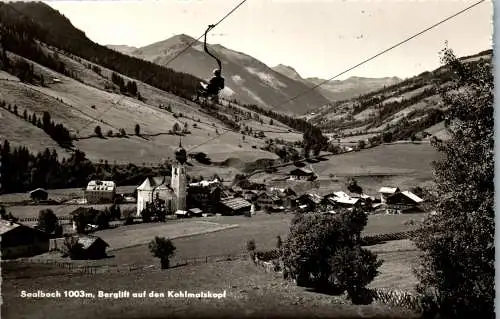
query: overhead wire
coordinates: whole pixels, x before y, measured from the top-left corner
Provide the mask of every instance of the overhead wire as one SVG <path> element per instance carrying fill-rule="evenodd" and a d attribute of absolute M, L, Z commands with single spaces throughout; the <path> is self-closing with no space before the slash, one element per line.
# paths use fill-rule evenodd
<path fill-rule="evenodd" d="M 464 13 L 469 10 L 486 1 L 487 0 L 481 0 L 477 2 L 442 20 L 413 35 L 384 50 L 367 59 L 330 78 L 321 82 L 314 86 L 313 86 L 289 99 L 284 102 L 274 106 L 274 108 L 277 108 L 295 100 L 300 97 L 331 81 L 340 76 L 380 56 L 392 50 L 413 39 L 448 21 L 454 18 L 459 15 Z"/>
<path fill-rule="evenodd" d="M 169 60 L 164 64 L 163 63 L 162 67 L 166 67 L 172 62 L 183 54 L 203 37 L 205 33 L 204 33 L 196 39 L 189 43 L 187 47 L 175 55 Z M 221 23 L 228 17 L 237 10 L 240 6 L 244 4 L 247 0 L 243 0 L 236 6 L 231 10 L 216 23 L 212 25 L 212 29 Z M 111 110 L 114 105 L 116 105 L 126 97 L 123 94 L 117 101 L 113 102 L 109 107 L 99 114 L 96 118 L 100 119 L 104 115 Z M 77 134 L 82 130 L 87 128 L 92 122 L 92 119 L 88 123 L 84 124 L 81 128 L 77 129 Z M 145 82 L 152 78 L 155 74 L 151 74 L 151 75 L 141 82 Z"/>

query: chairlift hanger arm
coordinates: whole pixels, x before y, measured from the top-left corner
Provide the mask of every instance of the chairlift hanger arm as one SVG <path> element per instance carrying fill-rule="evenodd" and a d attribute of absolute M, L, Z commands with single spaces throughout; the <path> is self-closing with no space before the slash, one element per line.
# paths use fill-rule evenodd
<path fill-rule="evenodd" d="M 214 25 L 209 25 L 206 31 L 205 30 L 204 44 L 204 48 L 205 52 L 215 59 L 217 61 L 219 68 L 220 69 L 222 73 L 222 66 L 221 62 L 215 55 L 208 51 L 207 45 L 206 42 L 206 38 L 208 31 L 209 31 L 216 26 Z"/>

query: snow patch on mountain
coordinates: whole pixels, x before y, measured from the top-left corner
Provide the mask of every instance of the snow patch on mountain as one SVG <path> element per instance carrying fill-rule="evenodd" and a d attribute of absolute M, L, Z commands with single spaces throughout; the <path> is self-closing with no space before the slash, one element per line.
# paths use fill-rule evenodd
<path fill-rule="evenodd" d="M 234 75 L 231 77 L 234 82 L 239 85 L 240 83 L 241 85 L 244 81 L 241 76 L 237 75 Z"/>
<path fill-rule="evenodd" d="M 246 70 L 251 73 L 259 77 L 259 79 L 266 83 L 268 85 L 276 89 L 285 88 L 287 87 L 287 85 L 278 80 L 273 76 L 270 74 L 264 72 L 260 72 L 254 68 L 250 67 L 246 67 Z"/>

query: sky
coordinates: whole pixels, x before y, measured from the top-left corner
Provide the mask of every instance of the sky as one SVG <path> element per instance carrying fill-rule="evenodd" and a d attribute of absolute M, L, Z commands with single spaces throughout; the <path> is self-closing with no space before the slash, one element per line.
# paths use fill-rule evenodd
<path fill-rule="evenodd" d="M 208 34 L 207 42 L 245 53 L 272 67 L 278 64 L 291 65 L 303 78 L 314 77 L 328 79 L 352 67 L 378 53 L 477 2 L 467 0 L 428 0 L 424 1 L 388 0 L 248 0 Z M 215 24 L 241 2 L 241 0 L 154 0 L 132 1 L 120 0 L 66 1 L 47 1 L 46 3 L 63 14 L 93 41 L 103 45 L 113 44 L 140 47 L 164 40 L 178 34 L 185 34 L 197 38 L 202 35 L 209 24 Z M 396 76 L 406 78 L 439 67 L 439 52 L 448 40 L 448 46 L 459 56 L 471 55 L 492 48 L 493 18 L 493 2 L 485 1 L 477 6 L 401 46 L 337 78 L 344 79 L 352 76 L 373 77 Z"/>

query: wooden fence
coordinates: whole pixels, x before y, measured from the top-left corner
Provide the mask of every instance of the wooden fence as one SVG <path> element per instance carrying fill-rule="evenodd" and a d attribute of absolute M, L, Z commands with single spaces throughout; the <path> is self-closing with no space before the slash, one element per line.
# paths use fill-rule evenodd
<path fill-rule="evenodd" d="M 97 274 L 108 273 L 123 273 L 121 272 L 150 271 L 160 269 L 159 264 L 150 265 L 128 264 L 112 264 L 90 265 L 83 265 L 76 262 L 66 262 L 50 260 L 40 260 L 32 259 L 22 261 L 33 264 L 40 264 L 49 265 L 63 270 L 63 273 Z M 248 258 L 244 253 L 240 255 L 215 255 L 175 259 L 170 262 L 170 268 L 174 268 L 189 265 L 196 265 L 233 260 Z M 9 260 L 1 262 L 5 263 L 15 263 L 20 262 L 15 260 Z"/>

